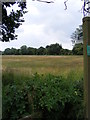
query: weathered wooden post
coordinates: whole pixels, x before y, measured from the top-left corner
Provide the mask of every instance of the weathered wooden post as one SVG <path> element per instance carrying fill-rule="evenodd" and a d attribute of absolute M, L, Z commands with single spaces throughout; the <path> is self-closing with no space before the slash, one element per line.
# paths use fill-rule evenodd
<path fill-rule="evenodd" d="M 0 53 L 0 120 L 1 120 L 2 116 L 2 55 Z M 1 31 L 2 19 L 2 4 L 0 4 L 0 34 L 1 36 Z"/>
<path fill-rule="evenodd" d="M 90 17 L 86 17 L 84 18 L 83 19 L 83 36 L 84 50 L 84 75 L 85 89 L 85 99 L 86 113 L 86 120 L 90 120 Z"/>
<path fill-rule="evenodd" d="M 85 120 L 90 120 L 90 0 L 85 0 L 84 3 L 84 12 L 86 13 L 87 17 L 84 17 L 83 20 L 83 39 L 84 47 L 83 45 L 84 49 L 84 81 L 85 85 L 84 83 L 85 86 L 85 90 L 84 88 L 85 94 L 84 93 L 85 97 L 85 103 L 86 109 L 85 107 L 86 113 Z"/>

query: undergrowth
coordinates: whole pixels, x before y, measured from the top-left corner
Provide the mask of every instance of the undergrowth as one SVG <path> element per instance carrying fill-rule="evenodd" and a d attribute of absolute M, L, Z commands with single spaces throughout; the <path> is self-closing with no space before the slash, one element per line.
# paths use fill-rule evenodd
<path fill-rule="evenodd" d="M 38 118 L 38 120 L 83 120 L 84 118 L 84 105 L 83 92 L 84 94 L 83 87 L 83 77 L 75 77 L 75 74 L 72 72 L 66 76 L 63 75 L 57 76 L 49 74 L 47 75 L 40 75 L 37 73 L 34 74 L 30 76 L 26 76 L 21 74 L 14 74 L 13 71 L 7 70 L 8 71 L 4 71 L 2 76 L 3 88 L 3 116 L 2 120 L 17 120 L 24 117 L 24 116 L 31 115 L 32 119 L 34 120 Z"/>

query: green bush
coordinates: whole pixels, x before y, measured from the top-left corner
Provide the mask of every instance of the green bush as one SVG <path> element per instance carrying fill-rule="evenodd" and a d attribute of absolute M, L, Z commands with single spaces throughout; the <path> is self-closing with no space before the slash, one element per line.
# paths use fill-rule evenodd
<path fill-rule="evenodd" d="M 8 84 L 5 84 L 5 80 L 7 79 L 4 77 L 9 75 L 8 71 L 7 74 L 7 75 L 3 73 L 3 119 L 1 120 L 16 120 L 23 117 L 27 115 L 30 115 L 34 118 L 32 119 L 38 118 L 41 120 L 45 119 L 46 120 L 83 120 L 84 118 L 84 107 L 83 102 L 84 104 L 83 97 L 83 80 L 81 77 L 80 80 L 72 80 L 68 77 L 62 76 L 55 76 L 48 74 L 50 75 L 41 75 L 37 74 L 37 73 L 29 77 L 26 77 L 22 75 L 22 77 L 19 75 L 12 75 L 8 77 L 7 81 L 9 81 Z M 39 112 L 41 116 L 36 115 L 35 117 L 34 114 L 37 113 Z M 13 74 L 12 72 L 9 74 Z"/>

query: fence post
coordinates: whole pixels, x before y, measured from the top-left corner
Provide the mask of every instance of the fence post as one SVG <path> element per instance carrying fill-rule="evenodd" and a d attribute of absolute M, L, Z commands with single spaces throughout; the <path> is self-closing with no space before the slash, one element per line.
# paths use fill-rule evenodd
<path fill-rule="evenodd" d="M 0 120 L 1 120 L 2 116 L 2 56 L 0 52 Z M 2 4 L 0 2 L 0 34 L 1 36 L 1 31 L 2 19 Z"/>
<path fill-rule="evenodd" d="M 85 120 L 90 120 L 90 17 L 87 17 L 83 18 L 83 40 L 84 46 L 83 44 L 84 50 L 84 86 L 85 88 L 84 87 L 85 95 L 85 104 L 86 108 L 84 109 L 86 109 L 86 113 Z"/>

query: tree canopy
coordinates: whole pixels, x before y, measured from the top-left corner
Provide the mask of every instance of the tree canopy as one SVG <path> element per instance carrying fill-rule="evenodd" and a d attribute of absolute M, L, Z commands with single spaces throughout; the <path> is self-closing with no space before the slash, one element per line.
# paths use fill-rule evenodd
<path fill-rule="evenodd" d="M 17 36 L 15 33 L 15 29 L 18 28 L 19 28 L 19 26 L 23 23 L 21 22 L 25 22 L 24 21 L 23 15 L 28 12 L 24 9 L 26 9 L 26 2 L 4 2 L 2 3 L 0 3 L 1 4 L 2 4 L 2 23 L 1 30 L 0 30 L 2 34 L 2 37 L 0 39 L 2 42 L 8 42 L 8 41 L 17 39 L 18 34 Z M 13 8 L 9 15 L 7 13 L 7 9 L 8 7 L 12 7 L 14 5 L 17 4 L 20 9 L 15 11 L 14 12 Z M 53 1 L 49 1 L 45 0 L 47 1 L 43 0 L 37 0 L 36 1 L 40 2 L 51 3 L 53 3 Z M 36 0 L 34 0 L 31 1 L 35 1 Z"/>
<path fill-rule="evenodd" d="M 73 45 L 80 43 L 83 43 L 83 32 L 82 25 L 79 25 L 78 29 L 77 27 L 76 30 L 72 33 L 71 38 L 71 40 Z"/>
<path fill-rule="evenodd" d="M 1 41 L 5 42 L 3 41 L 7 42 L 11 40 L 17 39 L 17 35 L 15 33 L 15 29 L 18 28 L 19 28 L 19 26 L 23 23 L 21 22 L 25 22 L 24 21 L 23 15 L 28 11 L 24 10 L 26 9 L 26 2 L 3 2 L 2 5 L 2 30 L 1 28 L 2 36 Z M 8 16 L 7 9 L 8 7 L 12 7 L 13 5 L 17 4 L 19 9 L 19 10 L 14 11 L 12 8 L 12 10 Z"/>
<path fill-rule="evenodd" d="M 83 44 L 81 43 L 77 44 L 76 43 L 72 50 L 72 54 L 75 55 L 83 55 Z"/>
<path fill-rule="evenodd" d="M 28 47 L 25 45 L 21 46 L 20 49 L 12 48 L 7 48 L 1 53 L 4 55 L 83 55 L 83 44 L 82 43 L 78 44 L 75 44 L 72 50 L 70 50 L 62 48 L 62 45 L 61 45 L 57 43 L 54 44 L 49 45 L 48 44 L 45 48 L 41 46 L 41 47 L 38 48 Z"/>
<path fill-rule="evenodd" d="M 41 46 L 41 47 L 38 48 L 28 47 L 25 45 L 21 46 L 20 49 L 12 48 L 7 48 L 1 53 L 4 55 L 72 55 L 72 51 L 67 49 L 62 48 L 62 45 L 61 45 L 57 43 L 54 44 L 49 45 L 48 44 L 45 48 Z M 77 45 L 74 51 L 75 51 L 76 54 Z"/>

